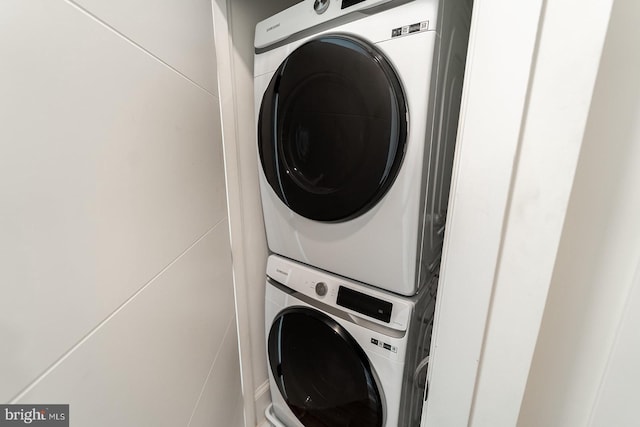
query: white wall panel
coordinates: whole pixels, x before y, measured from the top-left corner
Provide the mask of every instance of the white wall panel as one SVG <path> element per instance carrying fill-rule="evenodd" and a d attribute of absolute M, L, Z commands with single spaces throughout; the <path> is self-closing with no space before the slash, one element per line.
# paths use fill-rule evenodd
<path fill-rule="evenodd" d="M 237 427 L 243 426 L 243 402 L 241 385 L 238 379 L 240 375 L 240 370 L 238 349 L 237 332 L 235 320 L 229 326 L 229 327 L 208 377 L 199 402 L 188 427 L 210 427 L 214 426 Z"/>
<path fill-rule="evenodd" d="M 638 425 L 636 384 L 640 373 L 637 368 L 638 338 L 638 324 L 632 307 L 638 307 L 637 297 L 632 294 L 640 256 L 640 193 L 637 188 L 640 177 L 640 55 L 637 49 L 628 49 L 640 43 L 637 21 L 640 17 L 640 4 L 632 0 L 615 0 L 613 6 L 581 152 L 543 319 L 519 419 L 520 427 L 557 426 L 611 426 L 622 427 Z"/>
<path fill-rule="evenodd" d="M 423 417 L 423 425 L 431 427 L 455 427 L 469 425 L 488 314 L 490 310 L 492 288 L 496 272 L 513 170 L 522 123 L 542 4 L 541 0 L 519 3 L 497 0 L 476 1 L 474 6 L 454 167 L 449 204 L 429 370 L 429 395 Z"/>
<path fill-rule="evenodd" d="M 42 399 L 49 402 L 80 403 L 71 411 L 82 416 L 122 405 L 121 422 L 103 425 L 146 425 L 141 417 L 158 415 L 147 412 L 154 401 L 175 399 L 181 408 L 178 415 L 188 422 L 226 328 L 234 314 L 230 248 L 227 233 L 225 182 L 222 153 L 219 99 L 151 55 L 152 49 L 135 44 L 69 2 L 41 0 L 25 1 L 11 0 L 0 2 L 0 118 L 0 281 L 2 288 L 0 311 L 0 402 L 24 395 L 20 401 Z M 204 8 L 200 17 L 189 24 L 199 33 L 213 33 L 211 15 Z M 165 272 L 168 266 L 217 224 L 217 229 Z M 138 409 L 122 401 L 131 395 Z M 153 279 L 148 288 L 136 293 Z"/>
<path fill-rule="evenodd" d="M 233 322 L 233 292 L 229 285 L 231 277 L 228 229 L 221 223 L 144 289 L 139 295 L 120 310 L 21 398 L 19 402 L 59 402 L 70 403 L 71 425 L 100 427 L 129 426 L 185 426 L 219 348 L 221 348 L 226 331 Z M 227 378 L 233 385 L 235 379 L 232 371 Z M 225 362 L 233 368 L 233 360 Z"/>
<path fill-rule="evenodd" d="M 215 52 L 210 0 L 108 0 L 70 0 L 159 58 L 214 94 L 217 93 Z"/>
<path fill-rule="evenodd" d="M 623 311 L 623 316 L 617 330 L 615 342 L 607 361 L 607 365 L 598 392 L 597 399 L 591 410 L 589 425 L 595 427 L 632 427 L 638 424 L 637 391 L 637 385 L 640 381 L 640 366 L 638 362 L 640 358 L 640 308 L 640 264 L 639 262 L 633 286 Z"/>
<path fill-rule="evenodd" d="M 611 1 L 589 3 L 536 1 L 523 3 L 477 0 L 474 5 L 474 13 L 454 179 L 447 230 L 429 375 L 430 383 L 425 426 L 514 426 L 518 420 L 543 313 L 581 144 L 608 19 Z M 552 424 L 532 417 L 535 426 L 580 424 Z"/>
<path fill-rule="evenodd" d="M 538 336 L 560 242 L 581 148 L 608 23 L 612 0 L 586 4 L 579 0 L 544 5 L 540 30 L 516 164 L 493 291 L 491 307 L 484 339 L 479 378 L 477 380 L 471 427 L 511 427 L 517 423 Z M 551 425 L 543 422 L 536 425 Z"/>

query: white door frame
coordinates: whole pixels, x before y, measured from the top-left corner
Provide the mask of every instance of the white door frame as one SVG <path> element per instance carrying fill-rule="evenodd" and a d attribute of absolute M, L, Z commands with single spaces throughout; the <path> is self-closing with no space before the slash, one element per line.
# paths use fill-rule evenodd
<path fill-rule="evenodd" d="M 431 427 L 463 426 L 512 427 L 516 425 L 540 326 L 588 114 L 613 0 L 599 0 L 595 2 L 536 0 L 475 0 L 474 10 L 443 258 L 429 371 L 429 393 L 422 424 Z"/>

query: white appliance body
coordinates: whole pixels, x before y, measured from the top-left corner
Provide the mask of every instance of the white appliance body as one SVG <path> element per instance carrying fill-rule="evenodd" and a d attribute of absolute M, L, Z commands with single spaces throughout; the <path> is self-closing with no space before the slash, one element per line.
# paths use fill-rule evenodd
<path fill-rule="evenodd" d="M 275 72 L 299 48 L 311 40 L 332 34 L 352 36 L 371 46 L 389 62 L 401 86 L 406 108 L 406 137 L 402 150 L 402 159 L 395 178 L 379 200 L 358 213 L 342 220 L 327 221 L 311 219 L 292 210 L 283 196 L 276 194 L 277 187 L 265 174 L 265 161 L 259 144 L 261 196 L 269 249 L 277 254 L 402 295 L 413 296 L 438 268 L 448 201 L 468 29 L 462 16 L 471 11 L 457 6 L 459 2 L 450 1 L 451 6 L 440 6 L 438 0 L 416 0 L 408 2 L 392 2 L 369 0 L 341 9 L 342 1 L 330 1 L 327 10 L 319 15 L 313 10 L 314 0 L 306 0 L 258 24 L 256 31 L 256 52 L 254 69 L 257 122 L 261 120 L 261 107 L 273 101 L 266 99 Z M 441 19 L 449 23 L 448 28 L 456 29 L 442 34 L 439 26 Z M 358 75 L 344 77 L 358 80 Z M 275 163 L 281 160 L 276 152 Z"/>
<path fill-rule="evenodd" d="M 392 427 L 418 426 L 420 420 L 425 380 L 424 375 L 416 383 L 414 375 L 417 364 L 428 354 L 435 301 L 435 281 L 411 298 L 401 297 L 366 286 L 272 255 L 268 261 L 265 316 L 270 385 L 274 415 L 289 427 L 312 425 Z M 373 317 L 363 313 L 371 310 Z"/>

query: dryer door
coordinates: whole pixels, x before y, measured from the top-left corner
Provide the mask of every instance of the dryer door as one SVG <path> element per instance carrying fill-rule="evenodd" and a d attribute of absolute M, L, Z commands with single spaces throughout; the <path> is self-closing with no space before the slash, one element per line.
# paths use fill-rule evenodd
<path fill-rule="evenodd" d="M 259 156 L 267 181 L 278 196 L 290 209 L 309 219 L 330 222 L 345 221 L 365 213 L 383 197 L 395 179 L 404 155 L 407 129 L 407 112 L 405 98 L 400 82 L 390 63 L 376 47 L 352 36 L 340 35 L 325 35 L 307 42 L 291 53 L 275 73 L 263 97 L 259 116 L 258 131 Z"/>
<path fill-rule="evenodd" d="M 291 410 L 305 427 L 383 427 L 383 406 L 381 394 L 373 371 L 365 353 L 355 340 L 342 326 L 326 315 L 314 309 L 293 306 L 280 312 L 273 322 L 268 339 L 268 353 L 270 367 L 280 392 Z"/>

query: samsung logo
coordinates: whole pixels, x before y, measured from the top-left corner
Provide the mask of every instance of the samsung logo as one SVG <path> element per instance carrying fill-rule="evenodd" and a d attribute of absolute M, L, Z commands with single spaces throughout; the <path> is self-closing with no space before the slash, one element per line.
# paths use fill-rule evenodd
<path fill-rule="evenodd" d="M 266 31 L 267 32 L 271 31 L 279 27 L 280 27 L 280 23 L 279 23 L 277 24 L 276 24 L 267 28 Z"/>
<path fill-rule="evenodd" d="M 276 269 L 276 273 L 277 272 L 281 274 L 286 275 L 288 276 L 288 272 L 283 271 L 279 269 Z"/>

